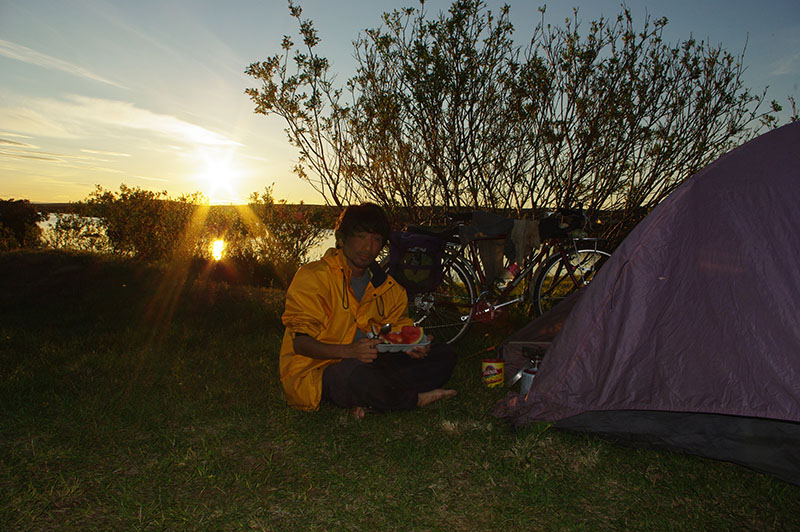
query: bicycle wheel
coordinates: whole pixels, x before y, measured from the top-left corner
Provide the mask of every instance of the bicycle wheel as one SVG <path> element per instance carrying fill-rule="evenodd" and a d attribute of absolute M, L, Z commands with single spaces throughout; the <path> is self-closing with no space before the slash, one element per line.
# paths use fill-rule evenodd
<path fill-rule="evenodd" d="M 546 260 L 535 280 L 533 299 L 537 305 L 540 315 L 552 308 L 573 292 L 586 285 L 591 281 L 596 273 L 609 257 L 610 253 L 600 249 L 578 249 L 570 249 L 566 254 L 570 267 L 569 269 L 565 263 L 561 254 L 553 255 Z M 571 268 L 574 276 L 569 276 Z"/>
<path fill-rule="evenodd" d="M 409 315 L 414 321 L 424 328 L 425 332 L 434 336 L 435 340 L 452 343 L 463 337 L 469 327 L 472 318 L 473 306 L 477 297 L 477 290 L 469 268 L 459 257 L 451 261 L 447 259 L 443 268 L 442 281 L 434 291 L 409 295 Z"/>

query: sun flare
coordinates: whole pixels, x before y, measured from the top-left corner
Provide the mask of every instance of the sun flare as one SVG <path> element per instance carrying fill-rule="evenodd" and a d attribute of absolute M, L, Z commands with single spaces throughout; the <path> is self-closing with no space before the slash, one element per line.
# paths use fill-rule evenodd
<path fill-rule="evenodd" d="M 225 247 L 225 241 L 220 239 L 214 241 L 211 246 L 211 253 L 214 260 L 219 261 L 222 259 L 223 254 Z"/>

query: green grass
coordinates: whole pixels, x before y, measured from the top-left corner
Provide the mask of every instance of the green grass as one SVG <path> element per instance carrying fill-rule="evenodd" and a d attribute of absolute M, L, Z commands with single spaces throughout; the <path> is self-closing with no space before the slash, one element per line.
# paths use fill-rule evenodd
<path fill-rule="evenodd" d="M 461 358 L 451 383 L 460 395 L 418 411 L 369 416 L 362 422 L 354 421 L 341 410 L 325 406 L 311 415 L 286 408 L 277 376 L 277 357 L 281 334 L 282 293 L 272 290 L 201 282 L 180 268 L 169 271 L 93 256 L 44 252 L 0 254 L 0 530 L 362 530 L 465 531 L 512 530 L 800 530 L 800 488 L 736 465 L 672 453 L 618 446 L 593 437 L 563 433 L 541 423 L 516 431 L 490 414 L 505 390 L 484 388 L 480 382 L 480 353 L 508 331 L 475 331 L 460 344 Z"/>

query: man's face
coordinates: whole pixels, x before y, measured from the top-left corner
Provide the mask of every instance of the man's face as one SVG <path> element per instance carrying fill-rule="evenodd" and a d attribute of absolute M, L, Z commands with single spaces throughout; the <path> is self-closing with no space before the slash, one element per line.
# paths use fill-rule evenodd
<path fill-rule="evenodd" d="M 342 251 L 351 268 L 355 274 L 359 275 L 375 260 L 383 245 L 383 239 L 380 234 L 363 231 L 356 231 L 350 237 L 345 237 L 341 245 Z"/>

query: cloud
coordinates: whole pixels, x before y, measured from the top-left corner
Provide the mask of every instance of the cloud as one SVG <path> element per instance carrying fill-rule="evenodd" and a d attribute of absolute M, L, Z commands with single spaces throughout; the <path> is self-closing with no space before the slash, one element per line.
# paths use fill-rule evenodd
<path fill-rule="evenodd" d="M 125 87 L 119 83 L 99 75 L 78 65 L 45 54 L 24 46 L 8 41 L 0 39 L 0 54 L 9 58 L 48 69 L 65 72 L 70 74 L 113 86 L 124 89 Z"/>
<path fill-rule="evenodd" d="M 129 157 L 132 155 L 125 153 L 113 152 L 100 150 L 82 149 L 79 151 L 86 153 L 99 155 L 103 155 L 121 157 Z"/>
<path fill-rule="evenodd" d="M 152 112 L 125 101 L 93 98 L 75 95 L 64 99 L 29 99 L 11 107 L 0 108 L 0 122 L 8 129 L 46 137 L 83 139 L 109 135 L 112 130 L 115 135 L 126 136 L 133 130 L 151 134 L 164 139 L 168 139 L 170 143 L 209 146 L 240 146 L 241 144 L 221 134 L 169 115 Z M 128 131 L 120 133 L 119 129 Z"/>
<path fill-rule="evenodd" d="M 169 183 L 168 179 L 153 177 L 141 175 L 135 175 L 134 178 L 140 179 L 148 181 L 165 182 Z"/>
<path fill-rule="evenodd" d="M 259 155 L 244 155 L 244 157 L 242 158 L 259 162 L 265 162 L 269 163 L 272 162 L 270 158 Z"/>
<path fill-rule="evenodd" d="M 62 159 L 44 154 L 30 153 L 18 151 L 4 150 L 0 150 L 0 157 L 6 157 L 11 159 L 24 160 L 35 160 L 62 163 Z"/>
<path fill-rule="evenodd" d="M 9 148 L 4 148 L 0 147 L 0 157 L 19 160 L 30 160 L 43 161 L 53 163 L 63 167 L 89 169 L 118 173 L 120 171 L 103 167 L 89 166 L 97 163 L 109 162 L 105 159 L 86 155 L 76 155 L 64 153 L 58 153 L 42 151 L 36 146 L 28 145 L 21 147 L 23 148 L 33 148 L 33 151 L 29 151 L 16 146 Z M 92 152 L 92 150 L 80 150 L 83 152 Z"/>
<path fill-rule="evenodd" d="M 0 107 L 0 120 L 6 128 L 25 132 L 36 137 L 43 137 L 67 139 L 77 139 L 90 135 L 80 121 L 72 117 L 53 115 L 48 111 L 56 110 L 45 100 L 25 102 L 21 105 Z"/>
<path fill-rule="evenodd" d="M 791 75 L 800 72 L 800 51 L 792 54 L 781 57 L 771 63 L 772 70 L 770 74 L 778 76 Z"/>
<path fill-rule="evenodd" d="M 140 108 L 129 102 L 91 98 L 75 95 L 72 110 L 77 110 L 90 120 L 107 125 L 146 131 L 168 138 L 195 144 L 215 146 L 231 146 L 240 144 L 220 134 L 170 115 L 159 114 Z"/>
<path fill-rule="evenodd" d="M 37 149 L 39 147 L 34 145 L 26 143 L 13 141 L 8 139 L 0 138 L 0 145 L 6 145 L 21 148 Z"/>
<path fill-rule="evenodd" d="M 29 139 L 33 138 L 32 137 L 15 133 L 8 132 L 3 130 L 0 134 L 1 135 L 5 137 L 24 138 Z"/>

